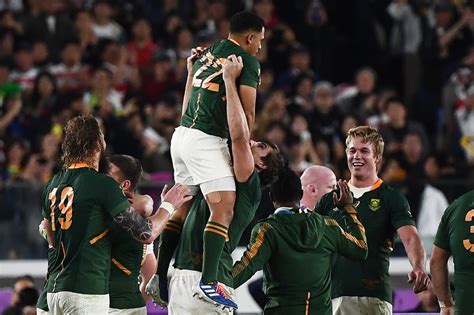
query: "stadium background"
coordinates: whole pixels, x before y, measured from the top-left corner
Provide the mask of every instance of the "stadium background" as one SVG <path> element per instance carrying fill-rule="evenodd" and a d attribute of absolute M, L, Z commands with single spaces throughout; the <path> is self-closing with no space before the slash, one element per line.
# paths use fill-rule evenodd
<path fill-rule="evenodd" d="M 384 161 L 380 171 L 381 178 L 403 190 L 409 201 L 428 253 L 444 203 L 452 200 L 473 187 L 474 159 L 474 3 L 469 1 L 387 0 L 330 1 L 310 0 L 293 1 L 277 0 L 163 0 L 109 1 L 53 0 L 0 0 L 0 287 L 9 288 L 15 277 L 25 273 L 34 273 L 39 288 L 46 268 L 39 269 L 46 255 L 46 243 L 38 236 L 37 227 L 40 220 L 40 201 L 42 186 L 60 166 L 60 145 L 64 123 L 76 114 L 93 113 L 101 123 L 106 137 L 108 154 L 118 153 L 131 155 L 141 159 L 146 174 L 140 190 L 153 196 L 157 203 L 162 185 L 173 180 L 168 141 L 179 122 L 181 102 L 186 75 L 186 58 L 193 46 L 207 46 L 227 36 L 230 16 L 241 9 L 253 10 L 264 19 L 266 27 L 265 42 L 257 57 L 261 63 L 261 84 L 258 90 L 255 139 L 267 138 L 279 145 L 288 158 L 293 169 L 300 174 L 310 164 L 321 164 L 331 167 L 338 177 L 348 178 L 344 154 L 344 135 L 349 128 L 361 124 L 370 124 L 379 128 L 386 142 Z M 392 270 L 395 288 L 407 288 L 404 278 L 408 267 L 403 248 L 396 244 Z M 255 221 L 272 212 L 268 199 L 263 201 Z M 248 239 L 248 231 L 240 242 L 244 246 Z M 408 304 L 417 299 L 407 295 Z"/>

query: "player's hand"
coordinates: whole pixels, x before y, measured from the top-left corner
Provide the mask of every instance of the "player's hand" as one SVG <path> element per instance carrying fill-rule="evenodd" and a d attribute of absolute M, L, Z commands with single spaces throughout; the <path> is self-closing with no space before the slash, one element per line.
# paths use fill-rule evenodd
<path fill-rule="evenodd" d="M 165 184 L 162 190 L 160 196 L 162 202 L 164 198 L 169 189 L 168 185 L 166 184 Z"/>
<path fill-rule="evenodd" d="M 430 282 L 430 280 L 428 276 L 425 271 L 420 268 L 414 268 L 408 275 L 408 281 L 406 282 L 414 284 L 413 285 L 413 292 L 417 294 L 427 289 Z"/>
<path fill-rule="evenodd" d="M 243 57 L 239 56 L 238 57 L 233 54 L 233 55 L 228 56 L 223 66 L 223 76 L 224 80 L 228 79 L 229 80 L 235 80 L 240 74 L 243 67 L 243 63 L 242 58 Z"/>
<path fill-rule="evenodd" d="M 348 185 L 346 181 L 344 180 L 338 180 L 339 195 L 335 192 L 333 192 L 333 200 L 334 204 L 337 208 L 342 209 L 346 206 L 353 203 L 353 197 Z"/>
<path fill-rule="evenodd" d="M 173 205 L 175 209 L 180 208 L 183 204 L 192 199 L 193 196 L 190 195 L 190 191 L 188 187 L 186 185 L 182 184 L 175 184 L 170 190 L 166 192 L 162 199 L 162 202 L 168 202 L 172 204 Z"/>
<path fill-rule="evenodd" d="M 48 237 L 47 229 L 47 225 L 50 222 L 45 219 L 43 219 L 39 225 L 38 228 L 40 234 L 45 240 L 49 242 Z"/>
<path fill-rule="evenodd" d="M 449 307 L 442 307 L 440 310 L 440 315 L 454 315 L 455 313 L 455 307 L 453 306 Z"/>
<path fill-rule="evenodd" d="M 156 274 L 152 276 L 152 277 L 147 284 L 145 288 L 145 290 L 146 294 L 150 296 L 152 298 L 153 302 L 154 303 L 159 305 L 162 307 L 167 307 L 167 303 L 161 299 L 160 295 L 159 282 L 159 278 Z"/>
<path fill-rule="evenodd" d="M 187 59 L 187 67 L 188 75 L 190 75 L 192 74 L 192 70 L 194 63 L 197 59 L 201 57 L 202 54 L 205 49 L 204 47 L 197 47 L 191 49 L 191 54 Z"/>

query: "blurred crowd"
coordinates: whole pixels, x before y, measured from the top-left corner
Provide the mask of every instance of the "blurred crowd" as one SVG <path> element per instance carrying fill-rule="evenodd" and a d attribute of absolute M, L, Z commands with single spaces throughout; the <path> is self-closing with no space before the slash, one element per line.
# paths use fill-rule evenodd
<path fill-rule="evenodd" d="M 292 1 L 278 0 L 114 0 L 12 0 L 0 2 L 0 231 L 25 238 L 24 232 L 2 230 L 1 226 L 24 225 L 35 240 L 42 185 L 60 168 L 60 147 L 63 126 L 73 116 L 88 113 L 95 115 L 103 128 L 109 153 L 127 154 L 140 158 L 148 181 L 168 181 L 173 178 L 169 149 L 171 136 L 179 121 L 186 74 L 186 60 L 192 47 L 209 45 L 227 36 L 230 16 L 239 10 L 252 10 L 265 20 L 266 32 L 262 49 L 257 57 L 261 64 L 261 84 L 258 89 L 254 138 L 272 140 L 284 151 L 293 169 L 300 174 L 308 165 L 319 164 L 331 167 L 338 177 L 348 178 L 345 157 L 345 135 L 348 129 L 361 124 L 368 124 L 378 127 L 385 139 L 385 156 L 380 172 L 382 178 L 401 188 L 408 198 L 416 218 L 425 223 L 429 236 L 435 232 L 429 211 L 443 212 L 447 199 L 437 183 L 453 180 L 462 182 L 447 198 L 456 197 L 467 189 L 474 172 L 474 1 L 384 0 L 371 1 L 315 0 Z M 12 252 L 0 247 L 0 255 L 11 257 L 35 257 L 44 255 L 45 251 L 34 251 L 34 240 L 29 250 Z"/>

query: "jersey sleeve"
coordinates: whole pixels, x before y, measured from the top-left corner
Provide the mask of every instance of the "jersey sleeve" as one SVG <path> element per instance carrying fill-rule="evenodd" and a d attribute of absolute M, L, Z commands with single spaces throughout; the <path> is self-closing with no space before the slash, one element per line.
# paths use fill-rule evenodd
<path fill-rule="evenodd" d="M 415 222 L 413 217 L 411 213 L 409 204 L 405 196 L 396 190 L 392 190 L 388 202 L 389 209 L 391 222 L 395 230 L 403 226 L 410 225 L 415 226 Z"/>
<path fill-rule="evenodd" d="M 354 260 L 362 260 L 366 259 L 368 252 L 368 246 L 364 227 L 358 217 L 357 213 L 352 213 L 350 214 L 343 210 L 340 211 L 340 220 L 344 221 L 346 226 L 346 230 L 343 229 L 335 219 L 328 218 L 324 218 L 324 223 L 326 227 L 327 233 L 325 233 L 326 242 L 329 242 L 332 246 L 332 248 L 340 254 Z"/>
<path fill-rule="evenodd" d="M 263 222 L 258 224 L 253 228 L 250 242 L 241 259 L 233 265 L 234 290 L 251 278 L 255 273 L 261 269 L 271 256 L 272 246 L 272 226 L 268 223 Z"/>
<path fill-rule="evenodd" d="M 239 85 L 244 85 L 252 87 L 257 88 L 260 83 L 260 67 L 259 63 L 256 58 L 249 55 L 248 56 L 242 55 L 244 66 L 242 69 L 241 74 L 239 80 Z"/>
<path fill-rule="evenodd" d="M 41 198 L 42 204 L 41 210 L 42 214 L 42 217 L 48 220 L 49 221 L 51 221 L 51 213 L 49 205 L 49 201 L 48 196 L 50 187 L 49 182 L 44 188 L 42 194 L 42 200 Z"/>
<path fill-rule="evenodd" d="M 331 211 L 334 207 L 333 197 L 333 191 L 330 192 L 322 196 L 320 200 L 317 204 L 314 211 L 322 215 L 329 215 Z"/>
<path fill-rule="evenodd" d="M 446 209 L 446 210 L 442 217 L 438 227 L 436 235 L 434 241 L 434 245 L 443 249 L 451 251 L 450 247 L 448 231 L 448 217 L 452 206 L 451 206 Z"/>
<path fill-rule="evenodd" d="M 102 188 L 100 191 L 102 203 L 107 213 L 114 217 L 123 211 L 130 207 L 130 203 L 123 193 L 118 184 L 111 178 L 107 176 L 103 176 L 100 182 L 100 187 Z"/>

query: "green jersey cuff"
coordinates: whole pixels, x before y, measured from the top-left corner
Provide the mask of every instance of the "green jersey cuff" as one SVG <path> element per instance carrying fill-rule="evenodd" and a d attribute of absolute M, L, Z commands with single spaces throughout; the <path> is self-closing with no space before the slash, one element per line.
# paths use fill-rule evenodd
<path fill-rule="evenodd" d="M 407 219 L 405 220 L 401 220 L 396 222 L 394 225 L 395 230 L 396 230 L 401 227 L 406 226 L 416 226 L 415 222 L 411 219 Z"/>

